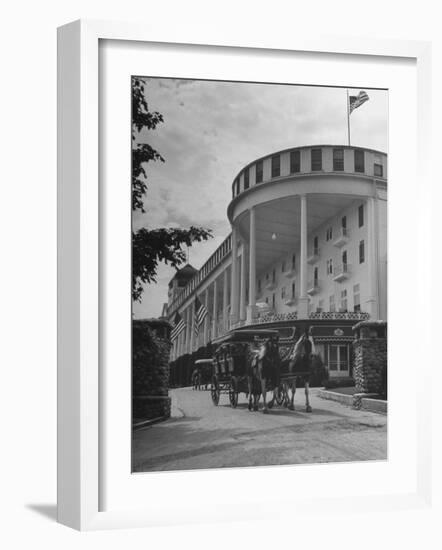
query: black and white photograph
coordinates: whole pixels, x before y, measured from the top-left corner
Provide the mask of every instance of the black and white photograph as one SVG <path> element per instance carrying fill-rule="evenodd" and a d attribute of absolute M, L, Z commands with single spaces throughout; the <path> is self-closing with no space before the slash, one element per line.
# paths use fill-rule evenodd
<path fill-rule="evenodd" d="M 432 0 L 416 4 L 333 2 L 178 1 L 156 2 L 47 2 L 22 1 L 5 5 L 3 30 L 2 143 L 2 305 L 3 529 L 4 549 L 91 549 L 147 546 L 167 550 L 216 550 L 287 545 L 310 550 L 341 550 L 343 546 L 434 550 L 439 547 L 442 504 L 440 390 L 442 374 L 437 358 L 442 294 L 435 285 L 439 272 L 441 186 L 437 177 L 442 55 L 439 4 Z"/>
<path fill-rule="evenodd" d="M 298 85 L 279 83 L 235 82 L 140 76 L 131 77 L 132 115 L 132 472 L 145 472 L 387 460 L 387 257 L 388 89 Z"/>

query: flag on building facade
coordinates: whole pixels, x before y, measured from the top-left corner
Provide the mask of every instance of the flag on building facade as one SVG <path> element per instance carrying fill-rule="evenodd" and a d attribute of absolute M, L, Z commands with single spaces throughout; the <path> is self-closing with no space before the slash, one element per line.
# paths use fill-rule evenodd
<path fill-rule="evenodd" d="M 197 295 L 195 298 L 194 321 L 194 331 L 197 336 L 199 332 L 199 328 L 208 314 L 208 311 L 205 305 L 201 303 Z"/>
<path fill-rule="evenodd" d="M 364 103 L 369 100 L 369 98 L 368 94 L 364 91 L 360 91 L 358 95 L 356 96 L 349 96 L 349 113 L 351 114 L 355 109 L 359 107 Z"/>
<path fill-rule="evenodd" d="M 173 341 L 183 332 L 186 327 L 186 324 L 183 319 L 177 311 L 174 321 L 174 324 L 171 333 L 171 340 Z"/>

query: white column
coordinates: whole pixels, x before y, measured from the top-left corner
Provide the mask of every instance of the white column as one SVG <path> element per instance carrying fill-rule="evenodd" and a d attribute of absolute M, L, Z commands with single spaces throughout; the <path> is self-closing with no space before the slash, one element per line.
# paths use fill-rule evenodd
<path fill-rule="evenodd" d="M 231 270 L 231 292 L 230 303 L 231 309 L 230 314 L 232 323 L 236 323 L 238 319 L 238 265 L 237 256 L 238 252 L 237 243 L 237 232 L 236 228 L 232 225 L 232 250 L 231 255 L 232 253 Z"/>
<path fill-rule="evenodd" d="M 207 345 L 208 341 L 209 318 L 209 313 L 205 316 L 204 322 L 203 343 L 204 346 Z M 207 309 L 209 312 L 209 288 L 208 286 L 205 292 L 205 298 L 204 302 Z"/>
<path fill-rule="evenodd" d="M 247 323 L 251 324 L 256 316 L 256 218 L 255 209 L 253 206 L 250 210 L 250 226 L 249 249 L 249 302 L 247 310 Z"/>
<path fill-rule="evenodd" d="M 217 287 L 217 279 L 215 279 L 213 283 L 213 299 L 212 320 L 212 341 L 217 335 L 217 319 L 218 299 L 217 292 L 218 292 Z"/>
<path fill-rule="evenodd" d="M 371 197 L 366 201 L 367 233 L 366 257 L 368 273 L 368 290 L 365 310 L 369 313 L 371 320 L 378 320 L 379 316 L 378 285 L 378 272 L 377 249 L 376 211 L 377 203 L 375 198 Z"/>
<path fill-rule="evenodd" d="M 223 317 L 223 326 L 224 332 L 228 330 L 227 310 L 228 304 L 228 272 L 227 267 L 224 271 L 223 278 L 223 313 L 222 311 Z"/>
<path fill-rule="evenodd" d="M 240 291 L 240 309 L 239 316 L 241 321 L 245 321 L 246 317 L 246 284 L 247 280 L 246 265 L 246 249 L 245 244 L 243 244 L 241 256 L 241 268 Z"/>
<path fill-rule="evenodd" d="M 301 195 L 300 199 L 301 215 L 300 238 L 300 290 L 297 309 L 299 318 L 308 318 L 308 306 L 307 283 L 308 285 L 307 277 L 308 273 L 307 256 L 307 202 L 306 195 Z"/>

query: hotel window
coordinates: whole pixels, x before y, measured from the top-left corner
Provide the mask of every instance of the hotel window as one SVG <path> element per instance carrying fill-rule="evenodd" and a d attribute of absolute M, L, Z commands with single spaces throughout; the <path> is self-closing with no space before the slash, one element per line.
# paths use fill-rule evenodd
<path fill-rule="evenodd" d="M 328 275 L 333 274 L 333 268 L 332 259 L 328 259 L 330 260 L 327 260 L 327 273 Z"/>
<path fill-rule="evenodd" d="M 267 296 L 265 299 L 266 304 L 270 303 L 269 302 L 269 298 Z"/>
<path fill-rule="evenodd" d="M 263 161 L 261 160 L 256 163 L 256 182 L 257 184 L 262 182 L 263 180 Z"/>
<path fill-rule="evenodd" d="M 248 189 L 249 187 L 249 168 L 246 168 L 244 171 L 244 189 Z"/>
<path fill-rule="evenodd" d="M 298 150 L 296 151 L 292 151 L 290 154 L 290 173 L 295 173 L 300 172 L 300 151 Z"/>
<path fill-rule="evenodd" d="M 360 300 L 360 286 L 361 285 L 357 284 L 353 286 L 354 312 L 359 312 L 361 311 Z"/>
<path fill-rule="evenodd" d="M 365 245 L 363 239 L 359 244 L 359 264 L 364 263 L 365 259 Z"/>
<path fill-rule="evenodd" d="M 281 271 L 284 272 L 286 271 L 286 263 L 284 260 L 281 265 Z"/>
<path fill-rule="evenodd" d="M 275 309 L 275 295 L 273 292 L 272 297 L 272 308 Z"/>
<path fill-rule="evenodd" d="M 269 273 L 266 273 L 266 282 L 268 282 L 269 278 Z"/>
<path fill-rule="evenodd" d="M 311 170 L 314 171 L 321 171 L 322 169 L 322 149 L 312 149 L 311 152 Z"/>
<path fill-rule="evenodd" d="M 355 172 L 365 173 L 365 154 L 363 150 L 358 150 L 358 149 L 354 151 L 354 164 Z"/>
<path fill-rule="evenodd" d="M 336 311 L 335 300 L 335 296 L 333 295 L 329 297 L 329 310 L 330 312 L 334 312 Z"/>
<path fill-rule="evenodd" d="M 316 286 L 318 282 L 318 267 L 315 267 L 314 270 L 314 285 Z"/>
<path fill-rule="evenodd" d="M 326 241 L 332 240 L 332 227 L 331 227 L 327 229 L 326 234 Z"/>
<path fill-rule="evenodd" d="M 271 157 L 271 174 L 272 178 L 279 177 L 280 175 L 280 155 L 275 155 Z"/>
<path fill-rule="evenodd" d="M 381 177 L 383 177 L 383 169 L 382 160 L 380 156 L 379 155 L 375 155 L 374 158 L 374 176 Z"/>
<path fill-rule="evenodd" d="M 343 290 L 341 291 L 340 310 L 342 312 L 346 312 L 347 310 L 347 290 Z"/>
<path fill-rule="evenodd" d="M 362 205 L 360 205 L 358 209 L 358 226 L 361 227 L 364 225 L 364 206 Z"/>
<path fill-rule="evenodd" d="M 273 269 L 272 274 L 272 283 L 275 283 L 276 279 L 276 273 L 275 269 Z"/>
<path fill-rule="evenodd" d="M 316 236 L 314 237 L 313 246 L 313 252 L 316 256 L 317 255 L 319 250 L 318 247 L 318 237 Z"/>
<path fill-rule="evenodd" d="M 347 220 L 346 216 L 343 216 L 341 219 L 341 226 L 343 230 L 343 234 L 347 233 L 346 232 L 347 224 Z"/>
<path fill-rule="evenodd" d="M 344 150 L 341 148 L 337 148 L 333 149 L 333 170 L 336 171 L 343 171 L 344 169 Z"/>
<path fill-rule="evenodd" d="M 292 270 L 295 270 L 296 260 L 296 256 L 294 253 L 292 256 Z"/>
<path fill-rule="evenodd" d="M 282 287 L 281 292 L 281 299 L 285 299 L 286 292 L 286 288 L 284 287 Z"/>
<path fill-rule="evenodd" d="M 295 297 L 295 293 L 296 287 L 295 289 L 295 284 L 293 281 L 291 288 L 291 295 L 293 299 Z"/>
<path fill-rule="evenodd" d="M 344 269 L 346 269 L 347 261 L 347 252 L 345 249 L 342 253 L 342 262 Z"/>
<path fill-rule="evenodd" d="M 319 300 L 318 305 L 316 309 L 317 314 L 318 313 L 321 313 L 323 310 L 323 300 L 321 300 L 323 299 Z"/>

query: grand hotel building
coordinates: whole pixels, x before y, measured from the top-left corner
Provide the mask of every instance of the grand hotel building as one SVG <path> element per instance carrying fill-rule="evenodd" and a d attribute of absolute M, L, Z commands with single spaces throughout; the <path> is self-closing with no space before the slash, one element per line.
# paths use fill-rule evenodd
<path fill-rule="evenodd" d="M 293 337 L 295 328 L 309 325 L 315 337 L 316 346 L 330 375 L 344 377 L 352 374 L 351 342 L 353 337 L 351 327 L 361 319 L 387 319 L 387 154 L 375 150 L 347 146 L 315 145 L 284 150 L 253 161 L 242 169 L 232 183 L 232 199 L 226 210 L 232 231 L 199 271 L 188 265 L 178 272 L 170 282 L 166 315 L 172 323 L 178 310 L 187 326 L 173 345 L 170 361 L 176 361 L 203 348 L 233 328 L 254 326 L 279 329 L 282 341 Z M 193 329 L 195 295 L 207 308 L 209 313 L 197 337 Z"/>

